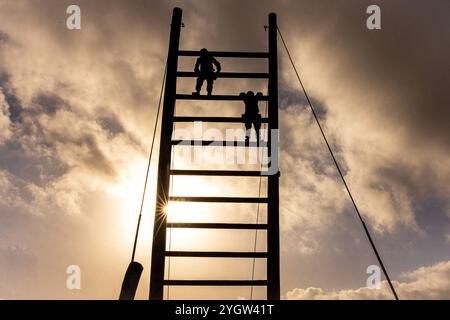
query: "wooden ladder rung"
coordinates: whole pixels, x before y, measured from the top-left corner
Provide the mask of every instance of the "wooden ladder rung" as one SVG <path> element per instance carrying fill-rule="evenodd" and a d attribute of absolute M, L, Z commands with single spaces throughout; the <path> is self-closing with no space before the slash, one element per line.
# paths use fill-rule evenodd
<path fill-rule="evenodd" d="M 264 171 L 234 170 L 188 170 L 174 169 L 169 171 L 171 175 L 181 175 L 186 176 L 184 175 L 195 176 L 243 176 L 252 177 L 267 176 Z"/>
<path fill-rule="evenodd" d="M 194 122 L 198 121 L 205 122 L 213 122 L 232 123 L 242 123 L 245 121 L 240 117 L 196 117 L 180 116 L 176 116 L 174 117 L 173 118 L 173 122 Z M 261 118 L 261 122 L 263 123 L 267 123 L 268 122 L 268 118 Z"/>
<path fill-rule="evenodd" d="M 178 228 L 213 229 L 229 229 L 234 230 L 234 229 L 238 230 L 243 229 L 259 229 L 263 230 L 268 228 L 268 224 L 255 224 L 233 223 L 178 223 L 170 222 L 165 225 L 169 228 Z"/>
<path fill-rule="evenodd" d="M 267 252 L 214 252 L 192 251 L 166 251 L 165 254 L 166 256 L 177 257 L 194 257 L 215 258 L 267 258 Z"/>
<path fill-rule="evenodd" d="M 215 57 L 222 57 L 243 58 L 268 58 L 270 53 L 266 52 L 237 52 L 217 51 L 209 51 L 209 54 Z M 178 56 L 200 56 L 200 51 L 184 50 L 179 50 L 178 52 Z"/>
<path fill-rule="evenodd" d="M 164 285 L 177 286 L 267 286 L 267 280 L 164 280 L 163 283 Z"/>
<path fill-rule="evenodd" d="M 180 94 L 177 94 L 176 93 L 175 98 L 179 100 L 214 100 L 235 101 L 243 101 L 242 97 L 238 95 L 210 95 L 212 96 L 204 95 Z M 259 98 L 260 101 L 268 101 L 269 97 L 266 95 Z"/>
<path fill-rule="evenodd" d="M 175 146 L 202 146 L 221 147 L 219 146 L 228 147 L 257 147 L 258 145 L 256 141 L 250 141 L 246 146 L 245 141 L 221 140 L 223 141 L 217 140 L 219 141 L 211 140 L 171 140 L 171 144 Z M 267 145 L 267 141 L 260 141 L 259 146 L 263 147 Z"/>
<path fill-rule="evenodd" d="M 264 198 L 258 197 L 260 198 L 252 197 L 186 197 L 174 196 L 170 196 L 168 201 L 189 202 L 204 202 L 227 203 L 266 203 L 268 202 L 268 198 Z"/>
<path fill-rule="evenodd" d="M 219 78 L 238 78 L 257 79 L 268 79 L 269 77 L 269 73 L 247 72 L 221 72 L 217 74 L 218 79 Z M 194 72 L 188 71 L 178 71 L 176 74 L 177 77 L 198 77 L 198 74 Z"/>

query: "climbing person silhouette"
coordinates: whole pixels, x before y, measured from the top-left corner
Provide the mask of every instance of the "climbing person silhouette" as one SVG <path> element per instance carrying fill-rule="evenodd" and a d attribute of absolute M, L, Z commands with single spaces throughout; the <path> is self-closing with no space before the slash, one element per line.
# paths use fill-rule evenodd
<path fill-rule="evenodd" d="M 245 113 L 241 115 L 244 122 L 246 130 L 245 145 L 247 146 L 249 145 L 249 141 L 252 125 L 254 126 L 256 133 L 257 142 L 257 146 L 259 146 L 259 142 L 260 138 L 259 133 L 261 125 L 261 115 L 259 114 L 258 101 L 262 98 L 262 94 L 263 93 L 259 92 L 255 95 L 254 91 L 249 91 L 246 93 L 242 92 L 240 95 L 245 105 Z"/>
<path fill-rule="evenodd" d="M 191 94 L 195 95 L 199 95 L 204 81 L 207 80 L 207 91 L 208 95 L 211 95 L 213 88 L 213 82 L 217 79 L 217 75 L 221 72 L 221 65 L 214 57 L 210 55 L 207 49 L 204 48 L 200 50 L 200 55 L 195 64 L 194 71 L 198 77 L 197 79 L 195 91 Z M 216 69 L 215 71 L 214 66 Z"/>

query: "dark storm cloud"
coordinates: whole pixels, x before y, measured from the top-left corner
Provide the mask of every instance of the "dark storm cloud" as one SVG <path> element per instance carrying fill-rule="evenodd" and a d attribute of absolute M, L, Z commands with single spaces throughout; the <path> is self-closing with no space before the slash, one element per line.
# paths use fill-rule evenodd
<path fill-rule="evenodd" d="M 334 31 L 323 38 L 324 49 L 330 52 L 330 56 L 337 64 L 342 76 L 337 82 L 346 82 L 354 85 L 354 90 L 373 90 L 382 97 L 385 93 L 396 92 L 399 98 L 391 105 L 378 105 L 384 118 L 408 128 L 409 142 L 420 141 L 437 143 L 445 149 L 449 146 L 450 128 L 448 124 L 450 120 L 450 97 L 447 92 L 450 81 L 450 64 L 447 57 L 450 53 L 450 25 L 445 23 L 450 6 L 448 2 L 433 3 L 404 1 L 390 2 L 380 2 L 382 13 L 382 31 L 368 32 L 364 27 L 364 15 L 361 15 L 368 2 L 353 3 L 345 6 L 345 11 L 337 6 L 336 10 L 342 14 L 334 23 Z M 363 88 L 357 83 L 363 81 Z"/>
<path fill-rule="evenodd" d="M 67 170 L 67 165 L 59 159 L 56 148 L 58 144 L 73 144 L 80 148 L 87 147 L 87 152 L 82 155 L 82 161 L 86 167 L 109 176 L 115 176 L 115 171 L 113 165 L 107 158 L 99 146 L 97 140 L 92 134 L 80 133 L 76 135 L 53 134 L 49 135 L 45 126 L 38 120 L 40 116 L 44 115 L 57 120 L 55 113 L 59 110 L 71 111 L 71 106 L 55 93 L 38 93 L 33 97 L 31 106 L 24 108 L 18 98 L 8 91 L 7 81 L 3 81 L 2 87 L 6 102 L 8 103 L 11 123 L 15 123 L 14 136 L 9 142 L 0 146 L 1 153 L 0 158 L 3 168 L 27 181 L 41 185 L 56 177 L 63 175 Z M 120 124 L 113 116 L 101 118 L 104 127 L 109 129 L 113 135 L 124 131 Z M 41 151 L 29 152 L 33 149 Z M 5 75 L 2 79 L 9 79 Z"/>
<path fill-rule="evenodd" d="M 311 112 L 308 105 L 308 102 L 302 91 L 294 92 L 290 90 L 284 90 L 282 82 L 279 92 L 279 109 L 283 110 L 287 108 L 292 105 L 299 105 L 306 106 L 307 112 Z M 319 100 L 318 97 L 309 97 L 312 104 L 314 108 L 314 110 L 320 121 L 326 119 L 327 115 L 327 111 L 328 109 L 324 101 Z"/>
<path fill-rule="evenodd" d="M 362 14 L 371 1 L 334 1 L 334 7 L 327 7 L 327 12 L 334 11 L 333 30 L 322 39 L 324 48 L 340 70 L 341 78 L 336 78 L 336 83 L 346 82 L 354 86 L 354 90 L 374 90 L 381 97 L 387 93 L 396 92 L 397 100 L 391 105 L 378 105 L 384 118 L 407 128 L 410 142 L 418 141 L 439 142 L 440 147 L 447 148 L 450 144 L 450 96 L 447 91 L 450 80 L 450 41 L 450 24 L 446 23 L 450 9 L 450 3 L 445 1 L 428 2 L 422 1 L 385 1 L 379 2 L 382 12 L 382 31 L 369 32 L 365 27 L 365 19 L 367 15 Z M 309 20 L 308 30 L 321 29 L 322 23 L 327 25 L 326 13 L 322 19 Z M 360 88 L 359 81 L 363 82 Z M 301 16 L 303 11 L 299 10 Z"/>
<path fill-rule="evenodd" d="M 97 120 L 101 127 L 109 132 L 114 135 L 119 133 L 123 133 L 126 131 L 125 130 L 120 120 L 116 115 L 112 114 L 103 113 L 103 114 L 99 116 L 98 120 Z"/>
<path fill-rule="evenodd" d="M 7 33 L 3 32 L 0 29 L 0 44 L 1 44 L 5 43 L 9 41 L 9 37 Z"/>
<path fill-rule="evenodd" d="M 3 72 L 2 73 L 0 69 L 0 89 L 2 89 L 5 99 L 8 104 L 8 109 L 9 115 L 11 122 L 15 123 L 20 121 L 21 111 L 22 113 L 23 108 L 19 100 L 15 94 L 13 89 L 9 87 L 9 83 L 10 77 L 7 73 Z"/>
<path fill-rule="evenodd" d="M 159 1 L 137 0 L 133 1 L 113 0 L 81 0 L 76 3 L 81 9 L 82 15 L 82 30 L 92 36 L 89 45 L 105 53 L 109 50 L 116 50 L 121 41 L 124 46 L 129 39 L 152 42 L 158 47 L 161 43 L 167 41 L 167 35 L 170 25 L 167 19 L 172 7 L 169 1 Z M 68 50 L 79 47 L 79 41 L 83 38 L 82 34 L 66 29 L 66 8 L 74 2 L 70 1 L 48 0 L 40 2 L 38 6 L 33 6 L 33 19 L 38 22 L 51 19 L 52 23 L 38 25 L 51 32 L 58 42 L 63 44 Z M 15 14 L 17 11 L 12 10 Z"/>
<path fill-rule="evenodd" d="M 84 137 L 80 142 L 88 147 L 88 153 L 83 159 L 84 164 L 89 168 L 93 168 L 96 172 L 105 174 L 108 176 L 115 176 L 116 172 L 112 163 L 105 155 L 100 148 L 97 141 L 94 136 L 90 135 Z"/>
<path fill-rule="evenodd" d="M 0 162 L 2 165 L 2 169 L 29 183 L 33 183 L 40 186 L 45 186 L 50 181 L 65 174 L 68 168 L 55 154 L 51 155 L 49 151 L 46 157 L 36 154 L 31 154 L 27 153 L 23 146 L 16 142 L 12 141 L 8 141 L 8 142 L 0 146 Z M 25 194 L 23 196 L 24 199 L 29 198 L 29 195 Z M 25 189 L 22 184 L 19 189 Z"/>
<path fill-rule="evenodd" d="M 50 115 L 54 115 L 58 109 L 67 107 L 66 106 L 66 104 L 63 99 L 55 94 L 51 93 L 42 93 L 37 95 L 33 98 L 32 103 L 36 105 L 41 109 L 43 113 Z"/>
<path fill-rule="evenodd" d="M 195 41 L 206 44 L 215 49 L 265 50 L 267 33 L 261 31 L 264 24 L 267 24 L 267 14 L 271 11 L 277 11 L 279 25 L 291 45 L 292 51 L 301 50 L 301 44 L 315 37 L 319 43 L 317 53 L 326 58 L 324 66 L 336 69 L 336 86 L 352 87 L 355 92 L 372 92 L 380 97 L 376 113 L 381 117 L 393 125 L 399 125 L 407 129 L 406 139 L 411 143 L 438 144 L 440 148 L 448 149 L 450 145 L 450 96 L 447 91 L 450 80 L 450 41 L 450 25 L 447 18 L 450 7 L 449 1 L 433 1 L 432 3 L 423 1 L 378 1 L 382 14 L 382 30 L 370 31 L 366 28 L 366 9 L 373 1 L 261 1 L 257 3 L 250 1 L 204 1 L 192 2 L 195 8 L 194 13 L 189 10 L 184 12 L 186 27 L 183 31 L 182 37 L 190 33 L 196 33 Z M 391 104 L 382 101 L 382 97 L 394 95 Z M 300 63 L 306 63 L 315 57 L 306 57 L 304 61 L 296 61 Z M 303 79 L 308 84 L 313 84 L 314 79 Z M 280 57 L 285 55 L 280 45 Z M 300 48 L 295 48 L 293 44 L 299 44 Z M 283 93 L 279 99 L 284 100 Z"/>

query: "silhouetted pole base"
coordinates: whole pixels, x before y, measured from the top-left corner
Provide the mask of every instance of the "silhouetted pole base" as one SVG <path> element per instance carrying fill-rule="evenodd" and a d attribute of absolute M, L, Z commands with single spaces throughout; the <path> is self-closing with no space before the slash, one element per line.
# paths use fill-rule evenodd
<path fill-rule="evenodd" d="M 119 300 L 134 300 L 137 289 L 141 275 L 143 270 L 143 266 L 137 262 L 131 262 L 128 267 L 123 281 L 121 290 Z"/>

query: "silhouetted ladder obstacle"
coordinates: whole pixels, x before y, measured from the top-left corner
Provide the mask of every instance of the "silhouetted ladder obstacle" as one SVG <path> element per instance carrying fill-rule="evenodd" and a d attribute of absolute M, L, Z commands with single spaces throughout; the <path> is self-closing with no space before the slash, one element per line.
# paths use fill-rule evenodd
<path fill-rule="evenodd" d="M 250 143 L 235 141 L 194 141 L 171 140 L 175 102 L 180 99 L 201 100 L 241 100 L 240 96 L 231 95 L 209 96 L 195 96 L 176 94 L 176 76 L 192 76 L 188 73 L 178 73 L 177 68 L 177 56 L 197 56 L 199 51 L 178 51 L 181 21 L 181 10 L 176 8 L 173 15 L 168 58 L 157 113 L 139 214 L 131 260 L 122 284 L 120 299 L 127 300 L 134 299 L 139 279 L 143 269 L 141 264 L 134 260 L 146 189 L 151 162 L 156 130 L 160 112 L 162 93 L 164 92 L 164 109 L 161 140 L 156 212 L 152 257 L 153 261 L 151 274 L 150 299 L 163 299 L 163 286 L 251 286 L 250 298 L 253 298 L 253 286 L 266 286 L 268 299 L 279 299 L 280 294 L 279 275 L 279 248 L 278 185 L 279 171 L 270 170 L 272 175 L 259 171 L 211 170 L 171 170 L 171 147 L 179 145 L 198 146 L 209 146 L 260 147 L 258 143 Z M 277 94 L 277 52 L 276 33 L 277 29 L 303 92 L 348 194 L 393 294 L 398 301 L 397 294 L 368 229 L 355 202 L 304 86 L 301 80 L 281 32 L 277 27 L 275 14 L 269 14 L 269 53 L 247 52 L 210 52 L 216 57 L 268 58 L 269 64 L 268 78 L 269 82 L 269 95 L 262 98 L 269 102 L 269 116 L 267 120 L 270 129 L 278 129 Z M 253 252 L 191 251 L 174 251 L 165 249 L 166 228 L 172 229 L 179 228 L 192 229 L 267 230 L 267 252 L 256 252 L 256 232 Z M 256 224 L 230 223 L 209 223 L 167 222 L 163 208 L 169 201 L 257 203 L 259 208 L 259 203 L 267 203 L 268 213 L 268 224 L 259 224 L 258 213 Z M 165 257 L 228 258 L 253 258 L 252 280 L 178 280 L 164 279 Z M 175 175 L 244 176 L 260 176 L 259 198 L 231 197 L 175 197 L 169 195 L 170 178 Z M 254 280 L 255 258 L 267 258 L 267 280 Z M 268 177 L 267 198 L 261 198 L 261 176 Z M 269 135 L 266 145 L 269 157 L 272 153 L 271 139 L 278 139 L 278 131 L 275 136 Z M 246 74 L 251 78 L 259 78 L 261 74 Z M 242 73 L 229 73 L 226 77 L 233 74 L 237 77 L 243 77 Z M 195 116 L 182 121 L 195 121 Z M 216 118 L 215 122 L 230 118 Z M 278 165 L 278 151 L 274 157 Z M 236 117 L 232 121 L 226 120 L 226 122 L 236 122 Z M 164 91 L 165 84 L 169 90 Z M 170 259 L 169 261 L 169 277 L 170 275 Z"/>
<path fill-rule="evenodd" d="M 178 71 L 178 57 L 183 56 L 199 57 L 200 51 L 179 50 L 182 10 L 175 7 L 172 17 L 166 74 L 158 171 L 158 175 L 150 283 L 150 299 L 163 300 L 164 286 L 267 286 L 267 299 L 276 300 L 280 298 L 279 243 L 279 173 L 277 167 L 275 174 L 268 175 L 266 171 L 222 170 L 181 170 L 171 169 L 172 157 L 172 147 L 179 145 L 197 146 L 195 145 L 212 146 L 216 144 L 227 147 L 247 147 L 244 141 L 188 141 L 172 140 L 173 127 L 174 123 L 200 121 L 207 122 L 244 123 L 241 117 L 222 117 L 174 116 L 176 100 L 183 100 L 242 101 L 240 95 L 214 95 L 208 96 L 180 94 L 176 91 L 177 77 L 196 77 L 195 72 Z M 173 280 L 165 278 L 165 257 L 216 258 L 234 258 L 267 259 L 267 280 L 222 280 L 218 279 L 204 280 Z M 262 252 L 185 251 L 166 250 L 166 237 L 168 229 L 186 229 L 267 230 L 267 252 Z M 268 59 L 268 73 L 234 72 L 220 72 L 219 78 L 268 79 L 268 94 L 259 100 L 268 101 L 268 117 L 260 119 L 262 123 L 267 123 L 269 131 L 268 140 L 263 142 L 259 147 L 267 147 L 268 158 L 278 166 L 278 151 L 272 149 L 272 131 L 276 133 L 274 137 L 278 140 L 278 90 L 277 37 L 276 14 L 269 14 L 268 52 L 232 52 L 210 51 L 211 56 L 220 57 Z M 213 203 L 261 203 L 267 205 L 267 223 L 244 224 L 236 223 L 208 223 L 168 222 L 167 215 L 164 211 L 169 201 Z M 171 176 L 198 176 L 255 177 L 267 179 L 267 197 L 241 197 L 173 196 L 169 195 Z M 257 142 L 249 142 L 248 147 L 257 147 Z"/>

